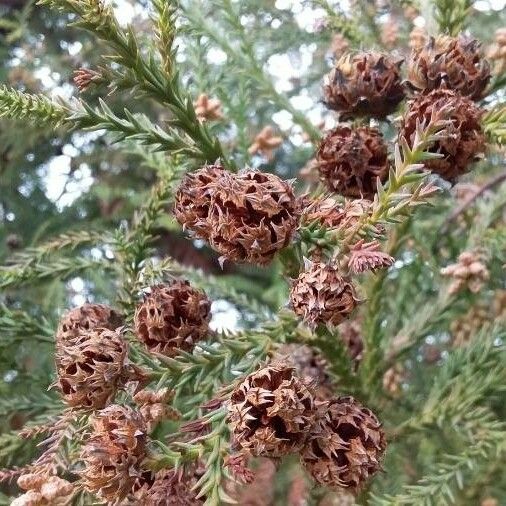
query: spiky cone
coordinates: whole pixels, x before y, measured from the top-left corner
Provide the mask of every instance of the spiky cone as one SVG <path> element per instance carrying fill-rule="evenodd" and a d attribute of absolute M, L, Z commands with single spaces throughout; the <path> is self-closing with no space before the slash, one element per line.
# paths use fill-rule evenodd
<path fill-rule="evenodd" d="M 275 489 L 276 464 L 270 459 L 265 458 L 255 459 L 255 466 L 252 472 L 252 480 L 247 483 L 241 483 L 237 481 L 227 481 L 225 487 L 228 494 L 235 500 L 238 505 L 245 506 L 264 506 L 273 504 Z"/>
<path fill-rule="evenodd" d="M 210 311 L 211 303 L 204 293 L 192 287 L 188 281 L 176 280 L 169 284 L 161 284 L 150 287 L 150 292 L 145 295 L 143 302 L 138 305 L 134 317 L 134 325 L 136 334 L 149 351 L 172 357 L 176 355 L 181 351 L 190 352 L 197 342 L 205 338 L 209 331 Z"/>
<path fill-rule="evenodd" d="M 321 142 L 316 157 L 317 165 L 321 180 L 328 189 L 346 197 L 373 199 L 377 188 L 377 180 L 384 182 L 388 176 L 389 164 L 387 147 L 379 130 L 365 126 L 354 128 L 344 125 L 339 125 L 329 132 Z"/>
<path fill-rule="evenodd" d="M 348 354 L 353 361 L 356 368 L 363 358 L 364 344 L 362 333 L 361 324 L 356 320 L 352 321 L 348 320 L 340 324 L 338 328 L 339 332 L 339 336 L 345 345 L 348 352 Z"/>
<path fill-rule="evenodd" d="M 185 177 L 176 195 L 175 214 L 179 222 L 198 237 L 209 242 L 212 247 L 222 255 L 220 261 L 227 259 L 235 262 L 265 265 L 271 262 L 276 252 L 289 244 L 298 224 L 298 214 L 299 208 L 291 184 L 272 174 L 247 169 L 235 174 L 218 169 L 208 167 Z"/>
<path fill-rule="evenodd" d="M 381 462 L 386 446 L 385 436 L 380 423 L 374 414 L 351 397 L 340 397 L 328 402 L 327 406 L 322 408 L 324 414 L 314 428 L 311 436 L 301 455 L 302 464 L 312 477 L 318 484 L 330 487 L 345 488 L 356 491 L 373 475 L 381 468 Z"/>
<path fill-rule="evenodd" d="M 198 237 L 208 241 L 210 229 L 208 223 L 209 208 L 211 203 L 210 190 L 210 184 L 218 179 L 223 175 L 225 171 L 221 165 L 216 164 L 214 165 L 207 165 L 197 171 L 187 173 L 183 179 L 175 195 L 174 214 L 178 222 L 186 229 L 194 233 Z"/>
<path fill-rule="evenodd" d="M 277 252 L 290 244 L 298 224 L 299 214 L 299 207 L 290 183 L 273 174 L 247 169 L 236 175 L 228 173 L 213 183 L 212 198 L 209 217 L 210 234 L 209 241 L 211 246 L 222 255 L 222 259 L 226 259 L 234 262 L 261 265 L 269 264 Z"/>
<path fill-rule="evenodd" d="M 323 88 L 324 102 L 327 107 L 340 113 L 342 119 L 352 118 L 356 116 L 368 116 L 382 119 L 394 112 L 397 106 L 405 96 L 400 74 L 401 60 L 395 60 L 383 54 L 372 52 L 360 52 L 355 54 L 343 56 L 337 61 L 333 70 L 326 76 Z"/>
<path fill-rule="evenodd" d="M 104 304 L 86 303 L 68 311 L 61 317 L 56 334 L 56 340 L 57 346 L 65 345 L 75 340 L 79 337 L 82 332 L 86 332 L 98 328 L 103 328 L 113 330 L 123 325 L 124 321 L 121 315 L 114 309 Z"/>
<path fill-rule="evenodd" d="M 372 204 L 370 200 L 356 199 L 347 200 L 343 203 L 337 201 L 331 197 L 323 197 L 312 200 L 307 200 L 303 202 L 303 210 L 301 218 L 301 224 L 308 225 L 315 223 L 330 229 L 346 230 L 355 226 L 362 217 L 371 213 Z"/>
<path fill-rule="evenodd" d="M 287 360 L 295 366 L 297 374 L 305 383 L 313 386 L 316 395 L 319 399 L 328 398 L 332 390 L 333 385 L 329 375 L 326 369 L 328 365 L 324 357 L 313 348 L 309 346 L 300 344 L 285 344 L 279 348 L 273 358 L 273 362 Z"/>
<path fill-rule="evenodd" d="M 58 378 L 57 385 L 66 404 L 76 408 L 101 409 L 112 401 L 118 389 L 122 387 L 127 379 L 127 370 L 126 366 L 127 354 L 127 345 L 119 333 L 106 329 L 98 329 L 84 332 L 73 342 L 59 348 L 56 352 L 56 367 Z"/>
<path fill-rule="evenodd" d="M 348 318 L 357 305 L 358 301 L 353 285 L 348 279 L 342 276 L 336 268 L 325 263 L 308 261 L 306 268 L 293 283 L 290 294 L 290 302 L 294 312 L 300 316 L 306 324 L 313 328 L 320 324 L 324 324 L 330 327 L 335 327 Z"/>
<path fill-rule="evenodd" d="M 198 491 L 193 489 L 197 483 L 199 478 L 198 469 L 191 465 L 190 467 L 176 471 L 169 469 L 165 469 L 158 472 L 150 478 L 149 482 L 145 482 L 139 490 L 135 491 L 132 503 L 141 506 L 196 506 L 204 504 L 205 498 L 197 498 Z"/>
<path fill-rule="evenodd" d="M 93 416 L 91 420 L 92 434 L 84 445 L 81 456 L 84 466 L 82 477 L 83 484 L 86 490 L 113 504 L 118 504 L 130 493 L 137 479 L 141 474 L 140 465 L 146 454 L 146 429 L 144 421 L 141 415 L 130 407 L 117 405 L 111 405 Z"/>
<path fill-rule="evenodd" d="M 271 364 L 251 374 L 234 389 L 228 407 L 228 420 L 235 444 L 253 456 L 280 457 L 300 450 L 305 443 L 308 431 L 315 421 L 317 413 L 313 393 L 303 381 L 295 375 L 294 366 L 277 363 Z"/>
<path fill-rule="evenodd" d="M 447 111 L 447 124 L 441 135 L 441 140 L 436 141 L 428 151 L 442 155 L 438 158 L 430 159 L 424 161 L 425 168 L 439 175 L 448 181 L 454 183 L 458 177 L 470 170 L 471 164 L 478 159 L 485 149 L 486 145 L 485 136 L 482 130 L 481 119 L 483 112 L 475 103 L 451 90 L 438 89 L 424 95 L 420 95 L 411 101 L 401 123 L 400 134 L 400 139 L 404 138 L 411 147 L 415 139 L 418 124 L 424 123 L 428 124 L 433 116 L 439 111 L 443 110 Z"/>
<path fill-rule="evenodd" d="M 435 89 L 448 88 L 474 100 L 480 100 L 491 76 L 489 63 L 483 57 L 480 50 L 480 43 L 476 40 L 463 35 L 456 37 L 443 35 L 435 38 L 431 36 L 425 45 L 413 49 L 408 64 L 408 75 L 407 84 L 413 91 L 426 93 Z"/>

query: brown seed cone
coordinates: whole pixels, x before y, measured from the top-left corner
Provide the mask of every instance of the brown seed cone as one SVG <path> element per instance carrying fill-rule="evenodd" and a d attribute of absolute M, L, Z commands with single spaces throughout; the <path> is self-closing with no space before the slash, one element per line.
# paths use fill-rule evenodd
<path fill-rule="evenodd" d="M 236 387 L 231 396 L 229 407 L 229 422 L 236 444 L 254 456 L 277 457 L 301 450 L 306 440 L 308 431 L 315 420 L 316 412 L 313 394 L 302 380 L 297 377 L 293 366 L 276 363 L 267 366 L 247 376 L 245 380 Z"/>
<path fill-rule="evenodd" d="M 308 267 L 299 276 L 292 286 L 290 294 L 290 299 L 293 310 L 310 326 L 314 327 L 320 324 L 325 324 L 333 328 L 349 317 L 358 302 L 353 285 L 350 281 L 340 275 L 337 269 L 327 264 L 316 262 L 309 262 Z"/>
<path fill-rule="evenodd" d="M 65 402 L 71 407 L 99 409 L 103 408 L 112 401 L 118 389 L 123 386 L 125 379 L 127 351 L 127 345 L 119 333 L 110 330 L 101 328 L 84 332 L 74 342 L 59 348 L 56 353 L 56 366 L 58 378 L 58 386 Z"/>
<path fill-rule="evenodd" d="M 377 178 L 384 182 L 388 176 L 389 165 L 387 147 L 379 130 L 365 126 L 354 129 L 345 125 L 339 125 L 329 132 L 320 144 L 316 157 L 320 178 L 330 191 L 334 191 L 346 197 L 373 199 L 377 188 Z"/>
<path fill-rule="evenodd" d="M 338 111 L 342 119 L 350 118 L 356 116 L 367 116 L 383 118 L 393 112 L 404 97 L 404 91 L 401 79 L 400 69 L 402 61 L 393 59 L 383 54 L 372 52 L 361 52 L 356 54 L 344 56 L 337 61 L 335 67 L 326 77 L 323 88 L 324 102 L 328 108 Z"/>
<path fill-rule="evenodd" d="M 248 169 L 236 175 L 228 173 L 214 183 L 209 220 L 211 230 L 209 241 L 212 247 L 228 260 L 263 265 L 270 263 L 277 252 L 289 244 L 297 227 L 299 208 L 291 184 L 284 181 L 275 175 Z"/>
<path fill-rule="evenodd" d="M 159 471 L 153 478 L 134 494 L 135 499 L 131 503 L 140 506 L 195 506 L 204 504 L 205 499 L 197 498 L 198 491 L 192 490 L 196 484 L 199 477 L 195 469 L 191 468 L 183 472 L 167 469 Z"/>
<path fill-rule="evenodd" d="M 227 493 L 241 506 L 265 506 L 273 504 L 275 492 L 275 485 L 276 465 L 271 459 L 265 458 L 255 459 L 255 466 L 253 470 L 253 480 L 248 483 L 240 483 L 236 481 L 227 481 L 225 485 Z"/>
<path fill-rule="evenodd" d="M 115 504 L 125 498 L 130 492 L 140 474 L 140 465 L 146 454 L 146 429 L 144 421 L 139 413 L 129 407 L 116 405 L 112 405 L 95 414 L 91 420 L 93 432 L 91 436 L 84 445 L 81 457 L 84 463 L 82 478 L 86 490 L 109 502 Z"/>
<path fill-rule="evenodd" d="M 408 84 L 414 91 L 427 92 L 441 88 L 447 88 L 455 91 L 474 100 L 480 99 L 491 77 L 489 64 L 481 55 L 479 42 L 474 39 L 461 35 L 457 37 L 443 36 L 431 37 L 425 45 L 414 49 L 411 55 L 408 67 Z"/>
<path fill-rule="evenodd" d="M 145 295 L 144 300 L 136 309 L 134 320 L 136 334 L 144 343 L 148 350 L 168 356 L 175 356 L 181 351 L 191 352 L 197 342 L 205 338 L 209 332 L 210 311 L 211 303 L 204 293 L 192 287 L 188 281 L 177 280 L 169 284 L 156 285 L 150 288 L 150 293 Z"/>
<path fill-rule="evenodd" d="M 448 181 L 453 182 L 461 175 L 468 171 L 470 165 L 486 147 L 485 138 L 481 125 L 482 110 L 469 99 L 461 96 L 455 91 L 440 89 L 431 92 L 426 95 L 420 95 L 410 102 L 401 124 L 400 137 L 404 137 L 411 146 L 414 141 L 417 123 L 422 122 L 428 123 L 434 113 L 444 108 L 448 110 L 448 117 L 449 123 L 444 132 L 444 138 L 433 145 L 429 152 L 443 154 L 441 158 L 426 160 L 424 164 L 426 168 L 438 174 Z"/>
<path fill-rule="evenodd" d="M 328 402 L 321 420 L 314 428 L 309 442 L 304 449 L 301 456 L 303 465 L 316 482 L 324 486 L 358 489 L 366 480 L 380 469 L 380 462 L 386 447 L 386 440 L 380 423 L 374 414 L 351 397 L 340 397 Z"/>
<path fill-rule="evenodd" d="M 313 200 L 302 201 L 304 210 L 300 221 L 305 224 L 310 224 L 318 221 L 320 225 L 330 228 L 344 230 L 354 227 L 360 218 L 365 214 L 370 215 L 372 205 L 371 201 L 358 199 L 347 200 L 343 203 L 338 202 L 332 198 L 328 197 L 324 197 Z"/>
<path fill-rule="evenodd" d="M 277 251 L 288 245 L 296 229 L 298 221 L 298 206 L 291 185 L 275 175 L 248 169 L 236 174 L 208 167 L 194 174 L 186 176 L 176 196 L 175 214 L 179 222 L 186 228 L 194 232 L 196 236 L 205 240 L 226 259 L 236 262 L 263 265 L 270 263 Z"/>
<path fill-rule="evenodd" d="M 61 317 L 56 336 L 56 342 L 58 346 L 67 344 L 75 340 L 79 337 L 81 333 L 98 328 L 102 328 L 114 330 L 125 323 L 122 316 L 112 308 L 104 304 L 86 303 L 81 306 L 72 309 L 68 311 Z"/>
<path fill-rule="evenodd" d="M 202 239 L 208 240 L 209 228 L 207 221 L 211 201 L 210 192 L 210 184 L 220 178 L 226 171 L 219 165 L 207 165 L 199 170 L 187 173 L 181 183 L 175 196 L 174 213 L 177 220 L 184 228 L 189 230 Z"/>
<path fill-rule="evenodd" d="M 357 366 L 362 359 L 364 348 L 364 341 L 363 341 L 361 325 L 357 320 L 352 321 L 348 320 L 339 325 L 339 336 L 345 345 L 348 351 L 350 357 Z"/>
<path fill-rule="evenodd" d="M 278 349 L 273 359 L 275 361 L 282 361 L 287 359 L 295 366 L 298 376 L 307 384 L 312 385 L 318 398 L 327 398 L 332 389 L 332 382 L 326 369 L 328 365 L 326 359 L 313 348 L 309 346 L 300 344 L 285 344 Z"/>

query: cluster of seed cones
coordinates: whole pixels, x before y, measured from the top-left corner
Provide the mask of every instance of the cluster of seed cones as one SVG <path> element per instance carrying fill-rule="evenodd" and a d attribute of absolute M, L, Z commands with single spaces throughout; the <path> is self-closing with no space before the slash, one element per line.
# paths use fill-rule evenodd
<path fill-rule="evenodd" d="M 427 123 L 434 114 L 444 108 L 448 111 L 448 124 L 442 140 L 436 143 L 430 150 L 442 156 L 425 162 L 425 167 L 451 182 L 468 170 L 471 164 L 485 149 L 485 139 L 480 123 L 482 111 L 473 101 L 481 99 L 491 75 L 489 65 L 480 52 L 480 44 L 475 40 L 462 35 L 457 37 L 439 36 L 414 47 L 408 63 L 407 80 L 403 83 L 401 75 L 401 62 L 389 56 L 372 52 L 361 52 L 341 57 L 327 77 L 324 87 L 324 101 L 327 107 L 338 112 L 341 120 L 365 116 L 381 119 L 394 112 L 407 93 L 412 95 L 401 123 L 399 138 L 413 145 L 417 124 Z M 316 155 L 316 164 L 321 179 L 328 189 L 345 197 L 372 199 L 376 191 L 377 181 L 384 182 L 387 177 L 390 163 L 387 157 L 387 149 L 378 129 L 367 127 L 354 128 L 340 123 L 335 129 L 328 133 L 321 143 Z"/>
<path fill-rule="evenodd" d="M 291 454 L 299 454 L 303 466 L 317 483 L 325 486 L 350 489 L 355 491 L 361 487 L 369 477 L 379 470 L 382 457 L 386 447 L 385 437 L 380 423 L 374 414 L 351 397 L 341 397 L 318 401 L 311 387 L 298 377 L 293 366 L 278 362 L 273 363 L 249 375 L 233 391 L 229 404 L 229 422 L 236 447 L 247 454 L 265 457 L 280 457 Z"/>

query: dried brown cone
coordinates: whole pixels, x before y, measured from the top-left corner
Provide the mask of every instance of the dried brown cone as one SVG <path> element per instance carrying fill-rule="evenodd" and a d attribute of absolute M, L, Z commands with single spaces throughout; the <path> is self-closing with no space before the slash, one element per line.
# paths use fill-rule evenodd
<path fill-rule="evenodd" d="M 379 130 L 365 126 L 354 128 L 344 125 L 339 125 L 327 134 L 320 144 L 316 157 L 317 165 L 321 180 L 329 190 L 334 191 L 346 197 L 373 199 L 377 189 L 377 178 L 383 183 L 388 176 L 389 164 L 387 147 Z"/>
<path fill-rule="evenodd" d="M 273 504 L 275 492 L 275 486 L 276 464 L 270 459 L 264 458 L 256 459 L 256 465 L 253 470 L 252 481 L 246 484 L 229 481 L 226 484 L 227 493 L 236 500 L 237 504 L 244 506 L 264 506 Z"/>
<path fill-rule="evenodd" d="M 113 330 L 123 325 L 124 321 L 121 315 L 111 307 L 103 304 L 87 303 L 68 311 L 61 317 L 56 334 L 56 341 L 58 346 L 67 344 L 73 341 L 81 335 L 81 333 L 98 328 L 103 328 Z"/>
<path fill-rule="evenodd" d="M 443 276 L 449 277 L 453 280 L 448 288 L 448 293 L 453 295 L 465 289 L 469 290 L 473 293 L 478 293 L 489 278 L 489 272 L 483 260 L 482 256 L 477 252 L 467 251 L 460 254 L 456 263 L 448 265 L 440 271 Z"/>
<path fill-rule="evenodd" d="M 385 435 L 377 418 L 370 410 L 364 407 L 351 397 L 340 397 L 329 402 L 324 409 L 324 414 L 321 420 L 314 428 L 309 442 L 304 449 L 301 456 L 303 465 L 317 483 L 325 486 L 346 488 L 357 490 L 374 474 L 380 469 L 380 463 L 386 447 Z"/>
<path fill-rule="evenodd" d="M 299 207 L 290 183 L 282 180 L 276 175 L 248 169 L 236 175 L 228 173 L 213 183 L 212 200 L 209 217 L 210 234 L 209 241 L 212 247 L 221 254 L 223 258 L 234 262 L 264 265 L 270 263 L 277 252 L 289 244 L 297 227 L 299 215 Z"/>
<path fill-rule="evenodd" d="M 420 95 L 410 102 L 401 124 L 400 137 L 406 139 L 409 145 L 413 145 L 418 122 L 428 124 L 433 114 L 444 109 L 448 111 L 448 123 L 444 131 L 442 140 L 435 142 L 429 152 L 441 154 L 443 157 L 424 161 L 425 167 L 441 176 L 448 181 L 453 182 L 461 175 L 467 172 L 472 164 L 486 148 L 485 138 L 481 125 L 482 110 L 468 98 L 463 97 L 451 90 L 440 89 L 432 91 L 426 95 Z"/>
<path fill-rule="evenodd" d="M 306 441 L 308 431 L 315 421 L 316 413 L 313 393 L 301 379 L 297 377 L 293 366 L 279 363 L 273 363 L 249 375 L 234 389 L 228 406 L 230 427 L 236 444 L 253 456 L 278 457 L 300 450 Z"/>
<path fill-rule="evenodd" d="M 308 262 L 306 270 L 301 273 L 292 286 L 290 294 L 290 301 L 293 309 L 309 326 L 314 327 L 321 323 L 331 327 L 335 327 L 348 318 L 356 306 L 358 301 L 352 283 L 346 278 L 340 275 L 337 269 L 328 264 L 317 262 Z"/>
<path fill-rule="evenodd" d="M 350 118 L 356 116 L 367 116 L 383 118 L 395 111 L 396 107 L 404 99 L 404 91 L 401 79 L 400 69 L 402 61 L 393 59 L 383 54 L 372 52 L 361 52 L 356 54 L 343 56 L 336 63 L 334 68 L 326 77 L 323 88 L 324 102 L 328 108 L 339 112 L 342 119 Z"/>
<path fill-rule="evenodd" d="M 197 342 L 205 338 L 209 332 L 210 311 L 211 303 L 204 293 L 194 288 L 186 281 L 177 280 L 169 284 L 156 285 L 150 288 L 150 293 L 145 295 L 143 302 L 137 306 L 134 318 L 134 323 L 136 334 L 146 346 L 149 351 L 163 354 L 167 356 L 175 356 L 181 351 L 191 352 Z"/>
<path fill-rule="evenodd" d="M 195 506 L 204 504 L 205 498 L 197 498 L 198 492 L 193 489 L 197 483 L 199 477 L 198 470 L 194 465 L 187 468 L 176 471 L 169 469 L 165 469 L 158 472 L 134 494 L 134 501 L 130 504 L 135 504 L 141 506 Z"/>
<path fill-rule="evenodd" d="M 425 93 L 440 88 L 448 88 L 474 100 L 480 99 L 491 77 L 489 63 L 481 56 L 480 45 L 478 41 L 463 35 L 452 37 L 444 35 L 436 38 L 431 37 L 425 45 L 413 50 L 408 66 L 408 79 L 407 83 L 413 90 Z"/>
<path fill-rule="evenodd" d="M 57 384 L 66 403 L 71 407 L 99 409 L 103 408 L 112 401 L 118 389 L 122 387 L 127 378 L 126 373 L 127 344 L 117 332 L 106 329 L 97 329 L 84 332 L 74 342 L 59 348 L 56 353 L 56 367 L 58 378 Z"/>
<path fill-rule="evenodd" d="M 174 213 L 175 217 L 184 229 L 188 229 L 202 239 L 208 240 L 209 230 L 209 226 L 207 221 L 211 202 L 210 191 L 210 184 L 220 178 L 225 172 L 222 166 L 216 165 L 207 165 L 197 171 L 187 173 L 181 183 L 175 196 Z"/>
<path fill-rule="evenodd" d="M 352 321 L 348 320 L 340 324 L 338 329 L 339 331 L 339 336 L 345 345 L 349 356 L 357 367 L 363 357 L 364 345 L 364 341 L 363 341 L 361 324 L 356 320 Z"/>
<path fill-rule="evenodd" d="M 325 385 L 331 386 L 330 378 L 326 370 L 328 364 L 324 357 L 313 348 L 307 345 L 301 344 L 285 344 L 279 348 L 273 358 L 273 362 L 281 361 L 286 359 L 295 366 L 297 375 L 307 384 L 316 386 Z"/>
<path fill-rule="evenodd" d="M 332 197 L 323 197 L 312 200 L 308 200 L 301 202 L 304 208 L 301 218 L 301 223 L 307 225 L 317 222 L 320 226 L 324 226 L 331 229 L 347 230 L 354 227 L 361 218 L 365 215 L 370 215 L 372 207 L 372 202 L 362 199 L 357 199 L 345 200 L 344 203 L 338 202 Z M 380 234 L 382 230 L 378 229 L 376 233 Z"/>
<path fill-rule="evenodd" d="M 83 448 L 81 457 L 84 463 L 82 478 L 85 489 L 101 498 L 114 504 L 118 503 L 128 495 L 141 473 L 140 465 L 146 454 L 146 429 L 144 421 L 139 413 L 127 406 L 112 405 L 95 414 L 91 420 L 92 428 L 92 434 L 85 444 Z"/>

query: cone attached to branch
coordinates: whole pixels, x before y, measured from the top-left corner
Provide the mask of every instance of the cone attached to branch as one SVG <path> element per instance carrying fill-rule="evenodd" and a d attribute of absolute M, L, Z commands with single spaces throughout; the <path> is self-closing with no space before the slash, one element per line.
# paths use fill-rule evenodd
<path fill-rule="evenodd" d="M 321 323 L 331 327 L 335 327 L 348 318 L 356 306 L 358 301 L 352 283 L 346 278 L 340 275 L 337 269 L 327 264 L 316 262 L 307 262 L 307 269 L 301 273 L 292 286 L 290 294 L 290 299 L 293 310 L 310 326 L 314 327 Z"/>
<path fill-rule="evenodd" d="M 386 440 L 380 423 L 374 414 L 351 397 L 340 397 L 328 402 L 327 406 L 321 410 L 325 413 L 319 422 L 314 428 L 311 437 L 302 454 L 302 463 L 312 477 L 318 484 L 333 487 L 347 488 L 357 490 L 364 484 L 366 480 L 380 469 L 380 463 L 386 447 Z"/>
<path fill-rule="evenodd" d="M 100 328 L 82 333 L 72 342 L 58 348 L 56 354 L 57 383 L 65 402 L 71 407 L 101 409 L 112 401 L 118 389 L 122 387 L 127 377 L 126 372 L 127 344 L 117 332 Z"/>
<path fill-rule="evenodd" d="M 196 175 L 190 175 L 185 178 L 176 197 L 175 212 L 178 221 L 186 228 L 190 229 L 199 237 L 209 242 L 212 247 L 222 255 L 222 260 L 263 265 L 270 263 L 277 252 L 289 244 L 298 224 L 298 206 L 291 184 L 282 180 L 275 175 L 248 169 L 236 174 L 201 169 L 197 180 Z M 211 181 L 207 174 L 212 174 Z"/>
<path fill-rule="evenodd" d="M 410 102 L 402 122 L 400 133 L 400 137 L 406 139 L 408 144 L 412 146 L 416 135 L 417 125 L 423 123 L 428 124 L 433 116 L 444 108 L 447 112 L 448 122 L 441 140 L 435 142 L 429 152 L 441 154 L 442 157 L 424 161 L 425 167 L 451 182 L 455 182 L 457 178 L 468 171 L 471 165 L 485 149 L 485 138 L 481 124 L 482 110 L 472 101 L 451 90 L 438 89 L 431 92 L 426 95 L 420 95 Z"/>
<path fill-rule="evenodd" d="M 387 147 L 380 132 L 376 128 L 362 127 L 354 129 L 345 125 L 338 125 L 334 130 L 330 131 L 322 141 L 318 150 L 316 160 L 321 179 L 328 188 L 346 197 L 373 199 L 377 189 L 377 178 L 383 183 L 388 176 L 389 165 Z"/>
<path fill-rule="evenodd" d="M 91 421 L 93 431 L 91 436 L 84 445 L 81 457 L 84 463 L 83 482 L 86 490 L 111 503 L 116 504 L 126 497 L 130 492 L 140 474 L 140 465 L 146 454 L 146 429 L 144 421 L 139 413 L 129 407 L 116 405 L 112 405 L 107 408 L 95 414 Z"/>
<path fill-rule="evenodd" d="M 396 107 L 404 99 L 404 92 L 401 80 L 400 68 L 403 61 L 393 59 L 383 54 L 372 52 L 361 52 L 356 54 L 343 56 L 336 63 L 335 67 L 327 76 L 323 86 L 324 102 L 328 107 L 340 113 L 342 119 L 350 118 L 356 116 L 367 116 L 383 118 L 395 111 Z"/>
<path fill-rule="evenodd" d="M 448 88 L 474 100 L 480 99 L 491 77 L 490 66 L 481 54 L 479 41 L 463 35 L 456 37 L 445 36 L 431 37 L 425 45 L 414 49 L 411 55 L 408 67 L 408 84 L 413 90 L 425 93 L 440 88 Z"/>
<path fill-rule="evenodd" d="M 220 178 L 226 172 L 221 165 L 207 165 L 202 168 L 194 172 L 187 173 L 181 183 L 175 196 L 174 214 L 179 223 L 184 227 L 203 239 L 208 240 L 210 230 L 208 222 L 209 211 L 211 203 L 211 184 Z"/>
<path fill-rule="evenodd" d="M 149 351 L 163 354 L 167 356 L 175 356 L 181 351 L 191 352 L 197 342 L 205 338 L 209 331 L 210 311 L 211 303 L 204 293 L 192 287 L 188 281 L 177 280 L 169 284 L 156 285 L 150 288 L 150 293 L 146 294 L 142 303 L 138 305 L 134 318 L 134 322 L 136 334 L 144 343 Z"/>
<path fill-rule="evenodd" d="M 58 346 L 67 344 L 79 337 L 81 333 L 98 328 L 103 328 L 113 330 L 124 324 L 123 319 L 119 313 L 112 308 L 104 304 L 86 303 L 81 306 L 71 309 L 62 316 L 60 320 L 56 336 L 56 342 Z"/>
<path fill-rule="evenodd" d="M 302 380 L 296 376 L 294 367 L 278 363 L 274 363 L 249 375 L 245 380 L 236 387 L 231 396 L 229 407 L 229 422 L 236 444 L 254 456 L 279 457 L 300 450 L 305 443 L 308 431 L 315 421 L 316 412 L 313 394 Z"/>

